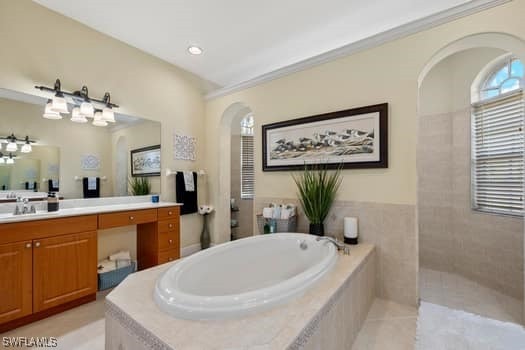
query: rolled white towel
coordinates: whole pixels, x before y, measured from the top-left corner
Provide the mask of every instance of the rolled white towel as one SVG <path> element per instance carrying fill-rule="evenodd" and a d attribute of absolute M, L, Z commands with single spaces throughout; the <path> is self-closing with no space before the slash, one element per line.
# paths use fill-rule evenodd
<path fill-rule="evenodd" d="M 287 220 L 291 217 L 291 213 L 292 213 L 291 209 L 283 208 L 282 207 L 281 214 L 281 219 Z"/>
<path fill-rule="evenodd" d="M 268 208 L 263 208 L 263 217 L 268 219 L 273 218 L 274 210 L 274 208 L 272 208 L 266 207 Z"/>
<path fill-rule="evenodd" d="M 113 261 L 118 260 L 131 260 L 131 256 L 129 251 L 120 251 L 118 252 L 113 254 L 109 256 L 109 260 Z"/>
<path fill-rule="evenodd" d="M 100 261 L 98 263 L 97 269 L 98 273 L 104 273 L 115 270 L 117 268 L 116 265 L 116 261 L 112 261 L 108 259 Z"/>

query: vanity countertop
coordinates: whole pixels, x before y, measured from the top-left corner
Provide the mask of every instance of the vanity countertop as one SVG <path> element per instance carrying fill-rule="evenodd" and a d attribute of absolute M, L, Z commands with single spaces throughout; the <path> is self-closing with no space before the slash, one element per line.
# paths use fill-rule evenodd
<path fill-rule="evenodd" d="M 98 214 L 132 210 L 153 209 L 175 206 L 181 206 L 181 203 L 169 202 L 161 202 L 157 203 L 147 202 L 137 202 L 135 203 L 112 204 L 69 208 L 63 208 L 56 212 L 38 211 L 34 214 L 13 215 L 12 213 L 0 213 L 0 224 L 7 223 L 11 223 L 36 220 L 54 219 L 58 218 L 76 216 Z"/>

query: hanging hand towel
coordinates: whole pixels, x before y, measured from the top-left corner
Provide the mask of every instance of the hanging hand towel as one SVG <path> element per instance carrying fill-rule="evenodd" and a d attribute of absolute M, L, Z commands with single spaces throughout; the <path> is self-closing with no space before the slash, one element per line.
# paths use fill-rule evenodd
<path fill-rule="evenodd" d="M 181 215 L 196 213 L 198 211 L 197 198 L 198 198 L 197 193 L 198 186 L 197 181 L 197 174 L 192 171 L 194 188 L 193 191 L 187 191 L 185 184 L 185 175 L 181 172 L 177 172 L 175 177 L 176 187 L 176 199 L 178 203 L 182 203 L 181 211 Z"/>
<path fill-rule="evenodd" d="M 193 172 L 191 171 L 185 171 L 183 172 L 184 180 L 185 190 L 189 192 L 191 192 L 195 191 L 195 186 Z"/>
<path fill-rule="evenodd" d="M 97 178 L 95 177 L 88 177 L 88 190 L 96 190 L 97 188 Z"/>
<path fill-rule="evenodd" d="M 99 198 L 100 196 L 100 178 L 98 177 L 84 177 L 83 180 L 83 190 L 84 198 Z"/>

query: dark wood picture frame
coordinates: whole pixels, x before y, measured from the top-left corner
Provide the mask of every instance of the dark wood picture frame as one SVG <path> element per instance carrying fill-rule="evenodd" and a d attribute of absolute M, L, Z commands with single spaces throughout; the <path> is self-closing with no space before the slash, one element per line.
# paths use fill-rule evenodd
<path fill-rule="evenodd" d="M 155 146 L 150 146 L 132 150 L 130 152 L 130 157 L 131 177 L 141 177 L 160 176 L 161 174 L 160 153 L 161 145 L 153 145 Z M 148 171 L 137 173 L 134 164 L 136 158 L 134 158 L 138 156 L 142 153 L 149 153 L 152 151 L 158 151 L 159 163 L 158 171 L 154 171 L 146 172 Z"/>
<path fill-rule="evenodd" d="M 291 126 L 342 118 L 364 115 L 371 113 L 379 113 L 379 130 L 373 132 L 379 132 L 379 160 L 375 161 L 356 161 L 344 162 L 341 166 L 345 169 L 388 168 L 388 103 L 378 104 L 327 113 L 268 124 L 262 126 L 263 171 L 279 171 L 304 170 L 304 164 L 282 165 L 270 165 L 268 161 L 268 131 Z M 339 167 L 342 163 L 336 162 L 331 163 L 325 162 L 328 168 L 334 169 Z"/>

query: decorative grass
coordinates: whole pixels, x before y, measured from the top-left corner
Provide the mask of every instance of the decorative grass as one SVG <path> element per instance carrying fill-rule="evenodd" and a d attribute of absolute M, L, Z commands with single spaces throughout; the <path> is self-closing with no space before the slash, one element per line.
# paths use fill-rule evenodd
<path fill-rule="evenodd" d="M 304 212 L 311 224 L 322 224 L 327 216 L 332 205 L 335 199 L 336 194 L 340 186 L 342 179 L 341 175 L 342 165 L 333 171 L 330 171 L 326 165 L 320 164 L 315 164 L 309 165 L 305 164 L 305 169 L 300 175 L 291 174 L 298 188 L 299 200 Z"/>

